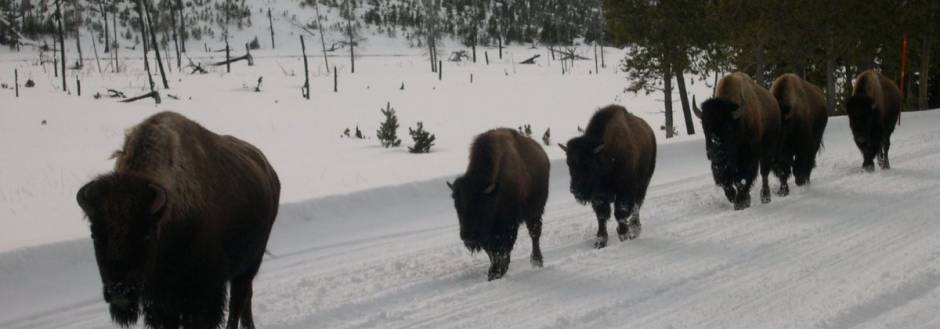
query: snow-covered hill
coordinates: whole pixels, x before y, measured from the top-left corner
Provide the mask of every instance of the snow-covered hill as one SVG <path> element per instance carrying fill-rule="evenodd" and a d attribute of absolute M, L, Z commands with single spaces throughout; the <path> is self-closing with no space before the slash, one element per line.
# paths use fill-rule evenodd
<path fill-rule="evenodd" d="M 458 241 L 456 220 L 443 178 L 284 204 L 269 246 L 276 257 L 267 258 L 255 283 L 255 312 L 258 325 L 267 328 L 884 328 L 937 328 L 940 324 L 940 247 L 937 197 L 940 193 L 940 111 L 907 113 L 893 140 L 893 170 L 862 173 L 859 154 L 852 144 L 845 118 L 832 118 L 812 187 L 795 189 L 790 196 L 734 212 L 711 182 L 701 140 L 695 139 L 661 145 L 656 174 L 642 215 L 645 233 L 637 240 L 594 251 L 591 246 L 595 223 L 590 209 L 575 203 L 567 192 L 568 177 L 563 161 L 552 161 L 551 189 L 542 243 L 546 267 L 534 270 L 527 264 L 528 238 L 521 234 L 507 278 L 485 282 L 486 256 L 470 256 Z M 83 239 L 0 254 L 0 328 L 111 328 L 103 301 L 89 240 Z"/>

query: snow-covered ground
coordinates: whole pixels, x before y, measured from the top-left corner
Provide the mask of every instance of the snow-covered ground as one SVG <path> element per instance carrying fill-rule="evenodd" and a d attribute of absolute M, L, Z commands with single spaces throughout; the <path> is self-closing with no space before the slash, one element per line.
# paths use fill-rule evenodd
<path fill-rule="evenodd" d="M 464 168 L 467 144 L 474 133 L 492 126 L 532 123 L 537 132 L 550 125 L 557 141 L 572 135 L 596 106 L 617 101 L 640 113 L 655 112 L 652 98 L 629 99 L 618 96 L 623 82 L 614 73 L 550 78 L 547 69 L 532 68 L 527 79 L 505 76 L 500 68 L 476 68 L 482 82 L 458 86 L 406 70 L 370 79 L 369 88 L 355 84 L 339 94 L 318 90 L 310 102 L 296 99 L 296 78 L 273 78 L 263 94 L 241 91 L 237 76 L 248 81 L 252 73 L 187 78 L 170 92 L 192 101 L 168 101 L 159 107 L 57 95 L 46 90 L 15 100 L 4 93 L 0 122 L 2 201 L 5 246 L 32 246 L 0 254 L 0 328 L 112 328 L 101 293 L 90 240 L 86 239 L 47 243 L 88 234 L 72 197 L 79 184 L 110 166 L 107 156 L 120 142 L 122 129 L 157 110 L 177 109 L 219 132 L 236 134 L 262 147 L 284 178 L 286 199 L 268 247 L 276 257 L 267 258 L 255 283 L 255 321 L 266 328 L 940 328 L 940 220 L 940 171 L 940 111 L 906 113 L 893 141 L 893 170 L 863 173 L 844 118 L 831 119 L 812 186 L 736 213 L 712 184 L 701 139 L 690 137 L 661 145 L 657 169 L 643 213 L 644 234 L 637 240 L 594 251 L 591 246 L 596 223 L 589 208 L 575 203 L 567 191 L 567 171 L 558 151 L 552 148 L 552 183 L 543 236 L 544 268 L 532 269 L 527 262 L 529 239 L 521 233 L 507 278 L 486 283 L 487 259 L 469 255 L 459 242 L 455 215 L 444 181 Z M 378 109 L 387 98 L 399 109 L 403 127 L 421 119 L 440 136 L 440 148 L 432 155 L 416 156 L 376 147 L 376 142 L 339 139 L 339 127 L 359 124 L 370 136 L 378 122 Z M 420 65 L 419 58 L 376 61 L 376 66 Z M 395 94 L 402 79 L 423 97 Z M 61 236 L 30 236 L 35 231 L 61 232 Z M 655 125 L 658 113 L 643 115 Z M 187 84 L 201 89 L 185 93 Z"/>
<path fill-rule="evenodd" d="M 390 39 L 372 38 L 365 40 L 353 75 L 346 57 L 329 58 L 339 69 L 339 92 L 334 93 L 332 76 L 324 70 L 322 57 L 310 56 L 312 99 L 301 100 L 302 68 L 296 31 L 278 14 L 279 50 L 256 50 L 256 66 L 210 67 L 210 74 L 193 76 L 170 70 L 170 85 L 158 107 L 149 100 L 131 104 L 90 97 L 112 87 L 133 96 L 148 90 L 140 59 L 122 59 L 125 73 L 100 75 L 86 48 L 85 70 L 68 72 L 71 95 L 63 93 L 50 65 L 37 66 L 37 54 L 0 52 L 0 83 L 12 85 L 14 68 L 38 84 L 14 98 L 12 89 L 0 89 L 0 229 L 0 328 L 110 328 L 87 228 L 74 197 L 80 185 L 111 168 L 110 154 L 122 144 L 124 129 L 161 110 L 179 111 L 218 133 L 237 135 L 265 151 L 283 181 L 282 207 L 268 247 L 274 256 L 267 258 L 255 282 L 254 311 L 259 328 L 940 328 L 940 220 L 940 111 L 906 113 L 893 141 L 892 170 L 864 173 L 845 118 L 831 118 L 812 187 L 793 189 L 792 195 L 736 213 L 712 183 L 700 134 L 667 140 L 658 128 L 659 154 L 657 170 L 642 213 L 644 232 L 640 239 L 595 250 L 591 247 L 597 222 L 589 208 L 575 203 L 567 190 L 568 173 L 558 147 L 545 147 L 552 161 L 551 189 L 542 241 L 546 267 L 535 270 L 528 265 L 529 238 L 521 233 L 507 277 L 486 283 L 487 257 L 469 255 L 458 239 L 457 222 L 445 181 L 464 170 L 472 136 L 493 127 L 531 124 L 536 140 L 550 127 L 553 145 L 574 136 L 596 108 L 612 103 L 622 104 L 657 128 L 663 124 L 661 96 L 623 93 L 627 82 L 616 66 L 624 51 L 607 49 L 607 68 L 595 73 L 593 61 L 581 61 L 565 76 L 543 47 L 510 46 L 501 62 L 493 49 L 482 48 L 479 63 L 444 63 L 443 81 L 430 72 L 426 54 Z M 398 111 L 403 146 L 412 144 L 406 130 L 420 120 L 438 139 L 431 155 L 411 155 L 404 148 L 382 149 L 374 137 L 387 101 Z M 232 43 L 244 43 L 256 34 L 265 46 L 265 29 L 259 23 Z M 206 64 L 222 59 L 220 53 L 191 52 L 192 60 Z M 344 129 L 359 126 L 369 139 L 339 138 Z M 690 87 L 700 101 L 710 94 L 710 87 L 698 81 Z M 536 65 L 512 64 L 535 54 L 542 54 Z M 676 127 L 685 135 L 681 112 L 675 113 Z M 82 79 L 82 97 L 75 95 L 75 76 Z M 268 1 L 282 13 L 293 4 Z M 490 53 L 491 65 L 483 64 L 482 51 Z M 263 77 L 262 92 L 253 91 L 259 77 Z M 308 54 L 317 55 L 317 45 L 308 43 Z M 290 12 L 309 16 L 309 8 Z M 585 46 L 581 55 L 594 56 Z"/>

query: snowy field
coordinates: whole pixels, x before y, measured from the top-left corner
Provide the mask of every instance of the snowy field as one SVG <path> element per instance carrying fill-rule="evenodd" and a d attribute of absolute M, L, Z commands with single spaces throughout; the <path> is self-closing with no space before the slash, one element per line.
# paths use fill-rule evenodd
<path fill-rule="evenodd" d="M 332 76 L 324 71 L 321 57 L 311 57 L 311 100 L 301 99 L 302 60 L 290 52 L 257 51 L 255 67 L 235 63 L 231 74 L 216 66 L 208 74 L 191 76 L 173 70 L 161 106 L 147 99 L 130 105 L 90 96 L 114 88 L 133 96 L 147 91 L 141 60 L 125 60 L 125 74 L 99 74 L 93 61 L 68 77 L 72 95 L 63 94 L 50 65 L 36 66 L 34 55 L 0 53 L 0 83 L 12 84 L 14 68 L 38 84 L 14 98 L 12 89 L 0 89 L 0 244 L 0 328 L 111 328 L 86 224 L 74 199 L 78 187 L 114 165 L 108 158 L 122 143 L 124 130 L 157 111 L 180 111 L 215 132 L 237 136 L 262 148 L 283 180 L 282 208 L 268 247 L 273 256 L 266 259 L 255 282 L 254 311 L 257 325 L 266 328 L 940 328 L 940 196 L 940 111 L 905 113 L 892 142 L 892 170 L 864 173 L 845 118 L 831 118 L 812 187 L 793 189 L 791 195 L 761 206 L 756 200 L 749 210 L 735 212 L 713 185 L 700 134 L 665 141 L 664 132 L 655 128 L 660 145 L 657 169 L 642 213 L 644 232 L 640 239 L 598 250 L 591 248 L 596 225 L 591 209 L 575 203 L 568 191 L 568 173 L 559 147 L 545 148 L 552 160 L 551 188 L 542 238 L 545 268 L 533 269 L 528 265 L 529 238 L 521 233 L 507 277 L 486 283 L 487 258 L 468 254 L 458 239 L 456 215 L 444 182 L 464 170 L 472 136 L 493 127 L 531 124 L 536 140 L 550 127 L 553 144 L 575 136 L 595 109 L 611 103 L 622 104 L 657 128 L 663 124 L 661 94 L 635 95 L 622 91 L 628 83 L 615 67 L 623 51 L 607 50 L 607 68 L 595 73 L 593 61 L 581 61 L 564 77 L 559 62 L 548 62 L 545 48 L 511 47 L 499 62 L 493 49 L 487 49 L 493 64 L 445 63 L 443 81 L 429 71 L 427 57 L 418 50 L 386 45 L 380 40 L 365 50 L 352 76 L 347 58 L 329 58 L 339 69 L 339 92 L 334 94 Z M 387 101 L 398 111 L 403 147 L 412 144 L 406 130 L 420 120 L 438 138 L 432 154 L 412 155 L 404 148 L 382 149 L 374 137 Z M 369 139 L 339 138 L 344 129 L 359 126 Z M 193 53 L 194 61 L 208 63 L 221 59 L 218 53 Z M 690 86 L 700 101 L 710 94 L 710 87 L 700 82 Z M 536 66 L 511 64 L 535 54 L 543 55 Z M 82 79 L 82 97 L 75 95 L 75 75 Z M 681 112 L 675 113 L 676 127 L 685 135 Z M 260 93 L 253 90 L 260 76 L 264 78 Z"/>

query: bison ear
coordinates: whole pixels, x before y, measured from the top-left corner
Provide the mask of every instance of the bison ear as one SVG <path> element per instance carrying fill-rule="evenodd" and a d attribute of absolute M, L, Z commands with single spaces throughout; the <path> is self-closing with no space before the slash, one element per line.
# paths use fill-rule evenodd
<path fill-rule="evenodd" d="M 93 189 L 95 181 L 93 181 L 86 184 L 80 188 L 76 195 L 77 202 L 85 213 L 88 215 L 93 208 L 94 196 L 94 192 L 95 193 Z"/>
<path fill-rule="evenodd" d="M 593 153 L 595 154 L 599 154 L 605 148 L 605 144 L 601 144 L 599 145 L 593 149 Z"/>
<path fill-rule="evenodd" d="M 167 201 L 166 192 L 164 188 L 155 184 L 149 184 L 148 186 L 154 194 L 153 200 L 152 200 L 150 208 L 150 215 L 156 215 L 165 208 Z"/>
<path fill-rule="evenodd" d="M 451 191 L 455 190 L 453 185 L 450 181 L 446 181 L 446 185 L 448 186 Z"/>
<path fill-rule="evenodd" d="M 568 151 L 568 147 L 563 144 L 559 143 L 557 144 L 566 154 Z"/>
<path fill-rule="evenodd" d="M 495 190 L 497 186 L 497 184 L 496 183 L 492 183 L 482 192 L 486 195 L 491 195 Z"/>

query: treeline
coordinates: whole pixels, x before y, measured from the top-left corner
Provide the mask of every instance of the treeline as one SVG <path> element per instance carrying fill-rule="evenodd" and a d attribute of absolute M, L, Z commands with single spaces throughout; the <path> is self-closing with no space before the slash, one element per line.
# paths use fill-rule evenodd
<path fill-rule="evenodd" d="M 677 91 L 687 118 L 690 109 L 683 76 L 692 75 L 704 80 L 733 71 L 744 71 L 766 87 L 779 74 L 793 72 L 826 90 L 830 114 L 842 113 L 842 102 L 851 91 L 854 76 L 865 69 L 876 68 L 901 83 L 905 96 L 905 110 L 940 107 L 939 72 L 930 72 L 931 65 L 939 62 L 931 53 L 939 47 L 935 39 L 937 14 L 940 4 L 933 0 L 839 0 L 825 1 L 803 0 L 669 0 L 661 1 L 639 0 L 604 0 L 606 26 L 616 44 L 630 47 L 622 66 L 631 81 L 630 90 L 647 92 L 664 91 L 668 127 L 672 125 L 672 95 Z M 905 77 L 901 80 L 902 49 L 906 41 L 907 49 Z"/>

